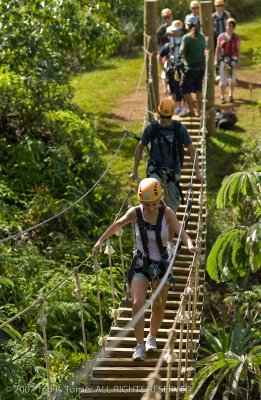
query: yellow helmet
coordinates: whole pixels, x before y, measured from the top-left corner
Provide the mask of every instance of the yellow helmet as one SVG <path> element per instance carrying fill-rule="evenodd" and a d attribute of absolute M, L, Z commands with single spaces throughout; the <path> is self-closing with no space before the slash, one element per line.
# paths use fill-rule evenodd
<path fill-rule="evenodd" d="M 198 7 L 199 9 L 200 6 L 199 1 L 191 1 L 190 4 L 190 9 L 194 7 Z"/>
<path fill-rule="evenodd" d="M 215 0 L 214 3 L 215 6 L 219 6 L 217 5 L 223 6 L 224 4 L 224 0 Z"/>
<path fill-rule="evenodd" d="M 140 183 L 138 189 L 138 200 L 141 202 L 153 202 L 159 200 L 162 196 L 162 189 L 160 183 L 157 179 L 153 178 L 144 178 Z"/>
<path fill-rule="evenodd" d="M 159 114 L 161 114 L 165 116 L 172 116 L 174 113 L 174 102 L 173 100 L 168 98 L 165 98 L 161 100 L 158 106 L 158 110 Z"/>

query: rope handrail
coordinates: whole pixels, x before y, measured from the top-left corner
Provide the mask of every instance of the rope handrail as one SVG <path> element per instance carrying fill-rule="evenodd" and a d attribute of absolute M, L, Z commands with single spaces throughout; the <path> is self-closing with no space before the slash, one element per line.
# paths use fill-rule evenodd
<path fill-rule="evenodd" d="M 163 362 L 167 362 L 168 364 L 173 361 L 174 352 L 170 350 L 172 348 L 173 344 L 176 334 L 177 325 L 180 320 L 182 325 L 186 320 L 184 317 L 184 309 L 183 307 L 185 303 L 187 296 L 190 296 L 191 290 L 191 283 L 194 275 L 196 275 L 200 264 L 198 260 L 200 255 L 199 253 L 193 255 L 193 260 L 189 268 L 189 273 L 185 287 L 183 292 L 181 295 L 181 300 L 172 326 L 169 332 L 168 337 L 154 370 L 152 374 L 148 376 L 148 382 L 147 386 L 148 390 L 141 399 L 144 400 L 149 400 L 153 398 L 149 395 L 154 392 L 149 389 L 152 388 L 156 388 L 161 380 L 160 372 Z M 199 244 L 199 235 L 201 224 L 202 205 L 202 201 L 201 201 L 197 232 L 196 243 Z M 179 357 L 175 357 L 179 359 L 179 364 L 181 364 L 181 352 L 182 346 L 179 349 Z M 176 399 L 180 398 L 179 397 L 179 392 L 177 389 L 176 395 Z M 192 305 L 196 305 L 196 299 L 193 299 Z M 193 332 L 194 324 L 192 321 L 191 333 Z M 167 400 L 169 395 L 167 390 L 166 395 Z M 197 292 L 197 287 L 194 286 L 195 292 Z M 181 328 L 180 337 L 182 334 L 183 328 Z M 180 347 L 183 341 L 180 338 Z M 179 368 L 179 372 L 181 372 L 181 368 Z M 178 385 L 180 383 L 178 380 Z M 169 382 L 166 384 L 169 385 Z M 194 315 L 196 314 L 194 311 Z M 179 379 L 180 381 L 180 374 Z"/>

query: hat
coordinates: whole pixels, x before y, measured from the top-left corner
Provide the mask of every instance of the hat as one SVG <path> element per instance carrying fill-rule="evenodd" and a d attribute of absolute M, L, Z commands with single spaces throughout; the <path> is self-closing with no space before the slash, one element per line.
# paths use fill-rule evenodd
<path fill-rule="evenodd" d="M 223 6 L 224 4 L 224 0 L 215 0 L 214 3 L 215 6 L 219 6 L 217 5 Z"/>
<path fill-rule="evenodd" d="M 170 25 L 172 26 L 168 26 L 166 30 L 166 34 L 171 34 L 175 32 L 177 30 L 173 27 L 175 26 Z"/>
<path fill-rule="evenodd" d="M 176 21 L 173 21 L 171 26 L 173 29 L 173 31 L 177 31 L 183 29 L 183 22 L 179 20 L 174 20 Z"/>
<path fill-rule="evenodd" d="M 198 19 L 197 17 L 193 15 L 189 15 L 187 19 L 186 17 L 186 24 L 189 25 L 197 25 L 198 23 Z"/>

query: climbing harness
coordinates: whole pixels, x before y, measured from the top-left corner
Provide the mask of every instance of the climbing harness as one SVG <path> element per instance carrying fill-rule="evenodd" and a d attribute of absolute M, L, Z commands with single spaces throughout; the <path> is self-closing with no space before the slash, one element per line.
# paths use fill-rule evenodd
<path fill-rule="evenodd" d="M 135 207 L 135 209 L 137 216 L 137 223 L 139 230 L 143 248 L 144 252 L 141 252 L 138 248 L 135 252 L 129 271 L 128 276 L 128 280 L 130 286 L 134 273 L 142 273 L 149 281 L 152 287 L 152 289 L 157 286 L 158 282 L 165 274 L 166 269 L 169 263 L 169 255 L 167 251 L 167 247 L 163 245 L 161 238 L 161 232 L 162 222 L 166 207 L 162 204 L 159 208 L 159 212 L 156 224 L 150 224 L 144 220 L 140 207 L 141 206 Z M 148 245 L 148 237 L 147 233 L 148 229 L 150 231 L 154 231 L 158 248 L 161 255 L 161 259 L 159 262 L 150 259 L 150 255 Z M 174 281 L 171 273 L 168 278 L 170 283 L 174 286 Z M 143 266 L 137 266 L 137 260 L 142 258 Z"/>

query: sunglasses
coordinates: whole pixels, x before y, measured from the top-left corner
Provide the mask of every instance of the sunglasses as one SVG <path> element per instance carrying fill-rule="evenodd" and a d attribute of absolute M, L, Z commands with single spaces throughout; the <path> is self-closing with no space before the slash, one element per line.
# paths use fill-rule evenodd
<path fill-rule="evenodd" d="M 160 115 L 160 118 L 163 119 L 167 119 L 168 120 L 172 118 L 172 116 L 168 116 Z"/>
<path fill-rule="evenodd" d="M 191 7 L 192 10 L 199 9 L 199 7 Z"/>
<path fill-rule="evenodd" d="M 172 17 L 169 15 L 165 16 L 163 16 L 163 18 L 164 20 L 169 19 Z"/>
<path fill-rule="evenodd" d="M 216 5 L 216 7 L 223 7 L 223 5 Z"/>

